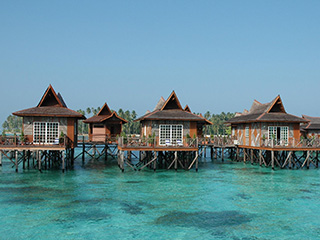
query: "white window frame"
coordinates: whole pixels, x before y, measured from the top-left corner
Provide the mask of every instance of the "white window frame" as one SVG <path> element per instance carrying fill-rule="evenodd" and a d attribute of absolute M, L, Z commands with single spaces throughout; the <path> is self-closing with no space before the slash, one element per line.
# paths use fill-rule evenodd
<path fill-rule="evenodd" d="M 59 123 L 57 122 L 34 122 L 33 125 L 33 143 L 38 144 L 55 144 L 57 139 L 59 138 Z"/>
<path fill-rule="evenodd" d="M 289 127 L 287 126 L 268 126 L 268 139 L 269 141 L 273 139 L 272 136 L 273 134 L 275 137 L 275 138 L 277 145 L 279 141 L 280 145 L 288 145 L 289 131 Z M 280 139 L 277 139 L 277 133 L 279 127 L 280 129 Z"/>
<path fill-rule="evenodd" d="M 249 138 L 249 126 L 246 126 L 245 129 L 245 137 L 248 138 Z"/>
<path fill-rule="evenodd" d="M 163 145 L 161 146 L 168 145 L 183 145 L 183 125 L 181 124 L 162 124 L 160 125 L 159 126 L 159 145 Z"/>

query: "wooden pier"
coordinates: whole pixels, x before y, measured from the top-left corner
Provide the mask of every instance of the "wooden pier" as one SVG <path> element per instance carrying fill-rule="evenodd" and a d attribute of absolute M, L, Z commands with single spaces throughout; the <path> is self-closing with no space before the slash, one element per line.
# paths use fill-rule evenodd
<path fill-rule="evenodd" d="M 156 169 L 170 169 L 172 168 L 176 170 L 179 168 L 189 170 L 194 166 L 196 171 L 198 171 L 198 156 L 199 158 L 198 149 L 198 139 L 185 139 L 184 143 L 165 145 L 163 146 L 159 145 L 159 139 L 155 138 L 148 138 L 144 139 L 138 138 L 126 138 L 120 137 L 118 143 L 119 143 L 118 148 L 118 165 L 123 172 L 124 170 L 125 164 L 134 170 L 138 170 L 139 171 L 147 167 L 156 171 Z M 138 151 L 137 155 L 133 154 Z"/>
<path fill-rule="evenodd" d="M 116 137 L 106 137 L 104 134 L 103 136 L 99 136 L 101 140 L 99 141 L 93 141 L 82 136 L 82 138 L 78 139 L 78 145 L 77 143 L 78 148 L 82 148 L 81 149 L 80 153 L 76 156 L 74 157 L 74 161 L 75 160 L 81 157 L 83 165 L 84 163 L 85 165 L 85 161 L 88 157 L 94 160 L 98 160 L 102 158 L 107 162 L 108 156 L 114 159 L 116 159 L 118 152 L 118 142 Z M 97 139 L 96 135 L 94 139 Z"/>
<path fill-rule="evenodd" d="M 13 164 L 12 166 L 17 173 L 21 163 L 23 169 L 29 168 L 33 168 L 37 169 L 41 172 L 43 169 L 46 170 L 52 168 L 61 168 L 62 172 L 63 172 L 73 165 L 74 161 L 74 148 L 71 147 L 71 143 L 69 138 L 65 137 L 63 143 L 59 144 L 27 144 L 21 143 L 17 137 L 2 137 L 2 141 L 0 145 L 0 166 L 2 166 L 2 162 L 4 157 L 8 159 Z"/>

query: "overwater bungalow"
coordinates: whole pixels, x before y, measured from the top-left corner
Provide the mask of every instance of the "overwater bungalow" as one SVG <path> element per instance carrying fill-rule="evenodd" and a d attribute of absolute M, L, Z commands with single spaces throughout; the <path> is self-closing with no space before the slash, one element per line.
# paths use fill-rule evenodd
<path fill-rule="evenodd" d="M 17 172 L 20 163 L 22 163 L 24 169 L 33 163 L 33 167 L 37 168 L 41 171 L 42 167 L 46 169 L 54 165 L 61 166 L 63 172 L 69 166 L 73 165 L 74 155 L 74 149 L 77 145 L 77 128 L 79 119 L 86 119 L 83 115 L 68 108 L 60 93 L 57 94 L 51 85 L 49 85 L 37 106 L 12 113 L 22 118 L 22 134 L 19 138 L 15 137 L 15 141 L 11 141 L 8 137 L 0 146 L 0 166 L 3 155 L 10 159 L 14 164 Z"/>
<path fill-rule="evenodd" d="M 261 165 L 269 166 L 270 164 L 273 168 L 277 165 L 282 168 L 286 167 L 293 168 L 291 167 L 302 168 L 306 166 L 308 169 L 311 163 L 318 168 L 320 144 L 318 138 L 311 141 L 307 139 L 300 139 L 300 125 L 307 125 L 311 121 L 305 118 L 301 118 L 287 113 L 279 95 L 275 99 L 268 103 L 262 104 L 255 99 L 250 110 L 239 115 L 225 122 L 231 125 L 236 153 L 236 159 L 245 161 L 257 162 Z"/>
<path fill-rule="evenodd" d="M 94 116 L 83 121 L 88 124 L 89 124 L 89 141 L 94 142 L 103 142 L 103 143 L 109 140 L 115 139 L 115 137 L 121 133 L 122 129 L 122 124 L 127 123 L 127 120 L 124 119 L 119 116 L 118 115 L 115 111 L 112 112 L 108 106 L 106 102 L 98 113 Z"/>
<path fill-rule="evenodd" d="M 26 142 L 29 144 L 35 144 L 48 145 L 59 144 L 59 138 L 63 137 L 67 137 L 71 148 L 74 148 L 77 144 L 77 123 L 79 119 L 85 119 L 85 117 L 81 114 L 68 108 L 60 93 L 57 94 L 51 85 L 50 85 L 45 92 L 37 106 L 15 112 L 12 114 L 23 118 L 23 123 L 22 130 L 24 134 Z"/>
<path fill-rule="evenodd" d="M 152 112 L 148 113 L 141 117 L 136 120 L 141 122 L 141 135 L 145 137 L 154 138 L 153 146 L 161 146 L 165 147 L 176 146 L 187 146 L 188 143 L 187 140 L 189 138 L 203 137 L 203 126 L 207 125 L 211 125 L 212 123 L 203 117 L 195 114 L 191 113 L 190 109 L 188 105 L 183 109 L 177 97 L 175 92 L 173 91 L 169 97 L 165 101 L 162 97 Z"/>
<path fill-rule="evenodd" d="M 302 118 L 310 122 L 301 125 L 301 135 L 306 138 L 312 139 L 313 138 L 320 138 L 320 117 L 313 117 L 305 115 L 302 115 Z"/>
<path fill-rule="evenodd" d="M 124 156 L 124 151 L 127 151 L 130 159 L 131 151 L 138 151 L 146 155 L 139 157 L 139 170 L 153 163 L 153 167 L 155 170 L 157 165 L 163 168 L 169 168 L 173 167 L 177 169 L 178 165 L 185 169 L 190 169 L 196 161 L 196 168 L 197 170 L 198 159 L 198 137 L 202 137 L 203 133 L 203 127 L 212 123 L 203 117 L 192 113 L 191 112 L 189 107 L 182 108 L 182 107 L 174 90 L 166 100 L 162 96 L 152 112 L 147 111 L 147 113 L 135 121 L 140 121 L 141 129 L 140 138 L 120 138 L 119 145 L 119 151 L 120 155 L 118 164 L 123 171 Z M 127 164 L 134 168 L 128 161 Z M 181 153 L 179 158 L 177 152 Z"/>
<path fill-rule="evenodd" d="M 245 111 L 237 116 L 227 121 L 227 123 L 231 125 L 232 135 L 235 139 L 235 144 L 242 146 L 256 147 L 265 146 L 286 146 L 291 145 L 300 141 L 300 124 L 309 122 L 309 120 L 305 119 L 289 114 L 286 112 L 280 96 L 278 96 L 270 102 L 263 104 L 256 100 L 255 99 L 249 111 Z"/>

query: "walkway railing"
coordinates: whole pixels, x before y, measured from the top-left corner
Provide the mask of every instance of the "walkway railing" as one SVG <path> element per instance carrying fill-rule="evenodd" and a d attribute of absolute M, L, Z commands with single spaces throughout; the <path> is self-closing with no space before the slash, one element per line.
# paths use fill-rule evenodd
<path fill-rule="evenodd" d="M 201 145 L 205 145 L 219 147 L 234 146 L 236 138 L 235 137 L 227 136 L 215 136 L 213 137 L 209 137 L 199 138 L 199 144 Z"/>
<path fill-rule="evenodd" d="M 0 146 L 5 147 L 9 147 L 28 146 L 37 146 L 35 147 L 43 146 L 54 146 L 69 147 L 73 144 L 72 143 L 71 139 L 66 136 L 62 138 L 53 139 L 55 140 L 51 143 L 45 143 L 40 140 L 32 141 L 31 142 L 26 138 L 16 135 L 12 136 L 0 136 Z"/>
<path fill-rule="evenodd" d="M 262 146 L 274 148 L 286 147 L 291 148 L 320 148 L 320 139 L 318 138 L 312 138 L 310 139 L 289 139 L 288 141 L 284 140 L 271 140 L 273 139 L 266 140 L 262 140 Z"/>
<path fill-rule="evenodd" d="M 96 134 L 92 134 L 88 135 L 83 135 L 78 137 L 78 144 L 94 142 L 95 143 L 112 144 L 116 144 L 118 141 L 118 136 L 116 135 L 97 134 Z"/>
<path fill-rule="evenodd" d="M 178 147 L 189 148 L 198 148 L 198 140 L 196 137 L 195 139 L 191 138 L 184 138 L 180 140 L 178 139 L 179 140 L 170 141 L 169 139 L 165 139 L 160 142 L 159 137 L 146 137 L 148 138 L 140 137 L 119 137 L 118 139 L 118 143 L 119 147 L 141 148 L 141 147 L 145 148 L 164 147 L 175 147 L 180 148 Z"/>

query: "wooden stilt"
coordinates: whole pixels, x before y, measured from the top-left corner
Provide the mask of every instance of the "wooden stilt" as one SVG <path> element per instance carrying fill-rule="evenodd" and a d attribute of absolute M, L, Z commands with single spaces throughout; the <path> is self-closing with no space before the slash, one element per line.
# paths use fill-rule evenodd
<path fill-rule="evenodd" d="M 274 170 L 274 151 L 271 151 L 271 160 L 272 170 Z"/>
<path fill-rule="evenodd" d="M 289 169 L 291 169 L 291 159 L 292 151 L 290 151 L 288 155 L 281 168 L 283 168 L 287 165 L 287 161 L 289 164 Z"/>
<path fill-rule="evenodd" d="M 224 160 L 224 149 L 225 148 L 221 147 L 221 155 L 222 163 Z"/>
<path fill-rule="evenodd" d="M 188 170 L 190 170 L 195 162 L 197 161 L 199 154 L 198 156 L 198 151 L 195 152 L 195 156 L 194 160 L 193 160 L 188 168 Z"/>
<path fill-rule="evenodd" d="M 175 171 L 177 171 L 178 163 L 178 159 L 177 152 L 176 150 L 174 154 L 175 156 L 175 161 L 174 159 L 175 163 L 174 165 Z"/>
<path fill-rule="evenodd" d="M 157 161 L 154 161 L 153 164 L 153 170 L 156 171 L 157 165 Z M 157 157 L 157 153 L 155 152 L 154 151 L 154 156 Z"/>
<path fill-rule="evenodd" d="M 15 160 L 16 172 L 18 172 L 18 151 L 15 151 Z"/>
<path fill-rule="evenodd" d="M 131 161 L 131 151 L 127 151 L 127 158 L 129 161 L 130 163 Z"/>
<path fill-rule="evenodd" d="M 260 148 L 259 153 L 259 165 L 262 166 L 262 151 Z"/>
<path fill-rule="evenodd" d="M 254 161 L 253 156 L 253 149 L 251 149 L 251 156 L 250 157 L 251 165 L 253 165 L 253 159 Z"/>
<path fill-rule="evenodd" d="M 196 157 L 196 172 L 198 172 L 198 157 Z"/>
<path fill-rule="evenodd" d="M 84 164 L 85 160 L 85 148 L 84 135 L 83 137 L 82 150 L 82 164 Z"/>
<path fill-rule="evenodd" d="M 239 149 L 240 148 L 236 147 L 236 161 L 239 161 Z"/>
<path fill-rule="evenodd" d="M 109 147 L 107 143 L 106 142 L 105 149 L 105 161 L 107 161 L 108 155 L 108 151 Z"/>
<path fill-rule="evenodd" d="M 244 160 L 243 158 L 245 164 L 246 162 L 246 149 L 243 149 Z"/>
<path fill-rule="evenodd" d="M 30 162 L 31 152 L 32 151 L 28 150 L 28 159 L 27 166 L 29 170 Z"/>
<path fill-rule="evenodd" d="M 62 171 L 64 174 L 65 170 L 65 152 L 63 151 L 61 152 L 62 156 Z"/>
<path fill-rule="evenodd" d="M 38 169 L 41 173 L 41 152 L 39 149 L 38 154 Z"/>
<path fill-rule="evenodd" d="M 27 154 L 26 156 L 26 152 L 24 149 L 23 154 L 23 170 L 25 170 L 25 165 Z"/>
<path fill-rule="evenodd" d="M 0 151 L 0 166 L 2 166 L 2 151 Z"/>

